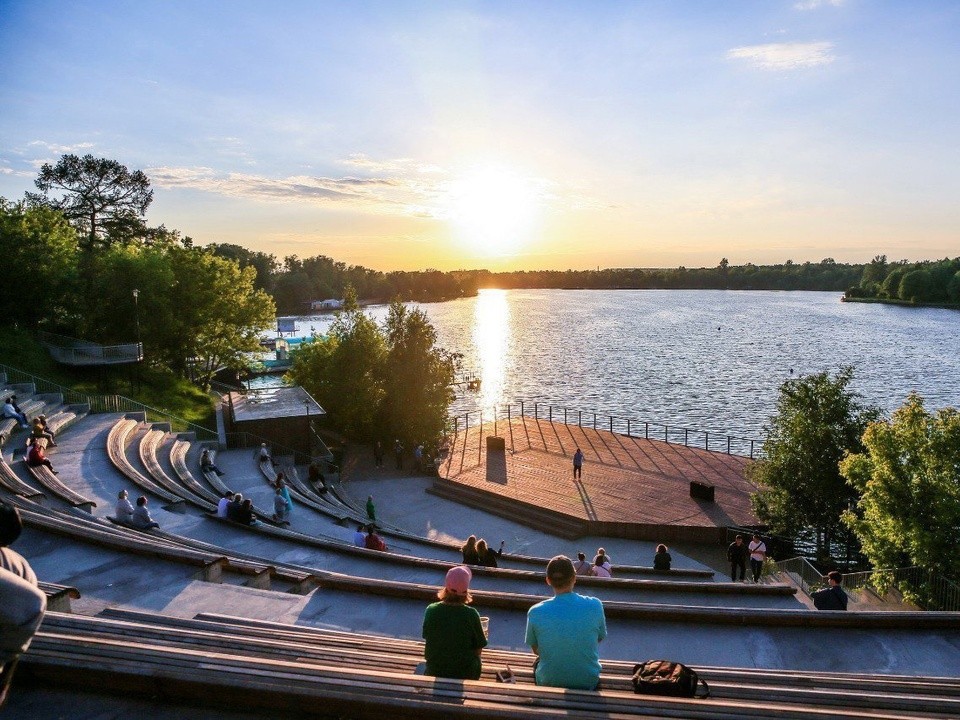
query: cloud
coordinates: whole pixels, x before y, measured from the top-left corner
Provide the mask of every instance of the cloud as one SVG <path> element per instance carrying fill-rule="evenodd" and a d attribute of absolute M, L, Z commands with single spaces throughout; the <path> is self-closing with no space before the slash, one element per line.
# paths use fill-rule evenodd
<path fill-rule="evenodd" d="M 761 69 L 768 70 L 794 70 L 815 67 L 831 63 L 835 58 L 832 52 L 834 46 L 832 42 L 821 41 L 804 43 L 799 42 L 767 44 L 734 48 L 727 52 L 727 58 L 744 60 Z"/>
<path fill-rule="evenodd" d="M 278 178 L 272 178 L 246 173 L 220 173 L 209 167 L 156 167 L 145 170 L 154 186 L 166 189 L 188 189 L 254 200 L 289 202 L 310 202 L 331 206 L 362 206 L 377 212 L 401 212 L 420 195 L 416 188 L 401 180 L 383 177 L 377 178 L 344 177 L 336 178 L 301 175 Z"/>
<path fill-rule="evenodd" d="M 353 153 L 343 160 L 342 163 L 372 173 L 396 173 L 403 174 L 413 172 L 423 174 L 442 174 L 446 171 L 436 165 L 423 164 L 410 158 L 402 158 L 383 160 L 375 160 L 363 153 Z"/>
<path fill-rule="evenodd" d="M 43 148 L 46 152 L 58 154 L 70 154 L 92 149 L 95 143 L 89 142 L 84 142 L 71 145 L 64 145 L 51 143 L 41 140 L 35 140 L 28 143 L 28 147 L 38 147 Z"/>
<path fill-rule="evenodd" d="M 820 7 L 830 5 L 828 6 L 838 7 L 843 4 L 843 0 L 800 0 L 799 2 L 795 3 L 794 8 L 801 11 L 807 11 L 814 10 Z"/>

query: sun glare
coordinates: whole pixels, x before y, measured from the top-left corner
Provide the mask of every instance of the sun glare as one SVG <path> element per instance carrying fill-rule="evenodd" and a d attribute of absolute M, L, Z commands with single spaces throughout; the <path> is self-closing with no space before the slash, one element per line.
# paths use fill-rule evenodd
<path fill-rule="evenodd" d="M 529 242 L 538 220 L 540 211 L 538 195 L 532 182 L 509 172 L 491 168 L 487 168 L 462 177 L 451 184 L 449 200 L 450 219 L 456 227 L 458 235 L 477 255 L 494 256 L 511 254 Z"/>

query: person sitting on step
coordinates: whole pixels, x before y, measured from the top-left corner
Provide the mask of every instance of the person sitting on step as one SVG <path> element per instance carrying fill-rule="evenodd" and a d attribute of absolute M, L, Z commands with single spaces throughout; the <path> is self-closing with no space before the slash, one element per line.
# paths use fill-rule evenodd
<path fill-rule="evenodd" d="M 54 475 L 59 473 L 54 469 L 51 462 L 44 454 L 41 441 L 34 438 L 30 438 L 26 459 L 29 466 L 34 467 L 46 466 Z"/>
<path fill-rule="evenodd" d="M 115 515 L 116 520 L 123 524 L 132 524 L 134 509 L 133 505 L 129 501 L 127 491 L 124 489 L 118 492 L 118 498 L 116 506 Z"/>
<path fill-rule="evenodd" d="M 46 438 L 52 447 L 56 447 L 57 445 L 54 435 L 47 426 L 45 415 L 40 415 L 32 421 L 32 436 L 37 439 Z"/>
<path fill-rule="evenodd" d="M 223 476 L 225 474 L 213 463 L 208 449 L 203 449 L 200 460 L 200 468 L 203 473 L 214 472 L 219 476 Z"/>
<path fill-rule="evenodd" d="M 138 529 L 145 529 L 158 528 L 159 524 L 151 516 L 147 507 L 148 500 L 146 496 L 140 496 L 137 500 L 137 506 L 132 515 L 131 524 Z"/>
<path fill-rule="evenodd" d="M 671 569 L 672 558 L 667 547 L 663 544 L 658 544 L 653 562 L 653 566 L 655 570 L 663 572 L 668 571 Z"/>
<path fill-rule="evenodd" d="M 27 430 L 29 426 L 26 415 L 19 411 L 14 402 L 14 396 L 10 396 L 5 401 L 3 408 L 3 413 L 6 418 L 15 418 L 22 428 Z"/>
<path fill-rule="evenodd" d="M 482 566 L 497 568 L 498 566 L 497 558 L 502 556 L 503 551 L 506 541 L 502 541 L 498 550 L 494 551 L 489 547 L 483 538 L 477 542 L 476 548 L 479 559 L 479 564 Z"/>
<path fill-rule="evenodd" d="M 234 492 L 227 490 L 218 502 L 217 511 L 217 518 L 228 518 L 228 509 L 234 498 Z"/>
<path fill-rule="evenodd" d="M 375 526 L 371 524 L 372 525 L 368 525 L 368 533 L 365 539 L 365 547 L 368 549 L 380 551 L 384 552 L 387 551 L 387 546 L 381 537 L 377 535 Z"/>
<path fill-rule="evenodd" d="M 578 552 L 578 559 L 573 563 L 575 572 L 578 576 L 594 576 L 593 565 L 587 562 L 583 552 Z"/>
<path fill-rule="evenodd" d="M 0 699 L 0 709 L 4 705 L 20 655 L 27 650 L 46 610 L 46 595 L 37 586 L 37 578 L 29 563 L 20 554 L 8 547 L 18 538 L 22 531 L 22 522 L 18 509 L 0 501 L 0 599 Z"/>
<path fill-rule="evenodd" d="M 237 522 L 248 525 L 256 525 L 257 521 L 254 515 L 253 501 L 249 499 L 244 499 L 237 513 Z"/>

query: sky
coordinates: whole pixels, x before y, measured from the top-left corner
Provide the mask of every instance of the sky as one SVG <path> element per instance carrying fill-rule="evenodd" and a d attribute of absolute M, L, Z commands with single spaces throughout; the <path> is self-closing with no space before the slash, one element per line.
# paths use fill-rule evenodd
<path fill-rule="evenodd" d="M 146 173 L 155 192 L 147 221 L 187 234 L 198 244 L 227 241 L 282 257 L 323 255 L 376 269 L 584 269 L 600 267 L 708 267 L 727 257 L 731 264 L 819 261 L 866 262 L 876 255 L 915 260 L 960 256 L 960 2 L 843 0 L 494 2 L 160 0 L 110 1 L 0 0 L 0 196 L 15 200 L 31 189 L 40 166 L 68 153 L 109 158 Z"/>

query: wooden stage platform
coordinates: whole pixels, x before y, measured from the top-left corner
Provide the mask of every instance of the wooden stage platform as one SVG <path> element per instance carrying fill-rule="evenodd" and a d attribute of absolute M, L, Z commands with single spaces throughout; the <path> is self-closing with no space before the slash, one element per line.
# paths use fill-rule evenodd
<path fill-rule="evenodd" d="M 757 488 L 744 477 L 750 459 L 530 417 L 517 417 L 496 422 L 496 433 L 505 440 L 506 452 L 487 455 L 487 436 L 495 434 L 493 423 L 461 430 L 431 492 L 568 538 L 592 535 L 664 541 L 724 542 L 727 526 L 754 527 L 759 522 L 751 510 L 750 496 Z M 690 496 L 690 481 L 706 483 L 715 487 L 715 501 L 696 500 Z M 573 479 L 572 458 L 577 446 L 585 455 L 582 480 Z"/>

